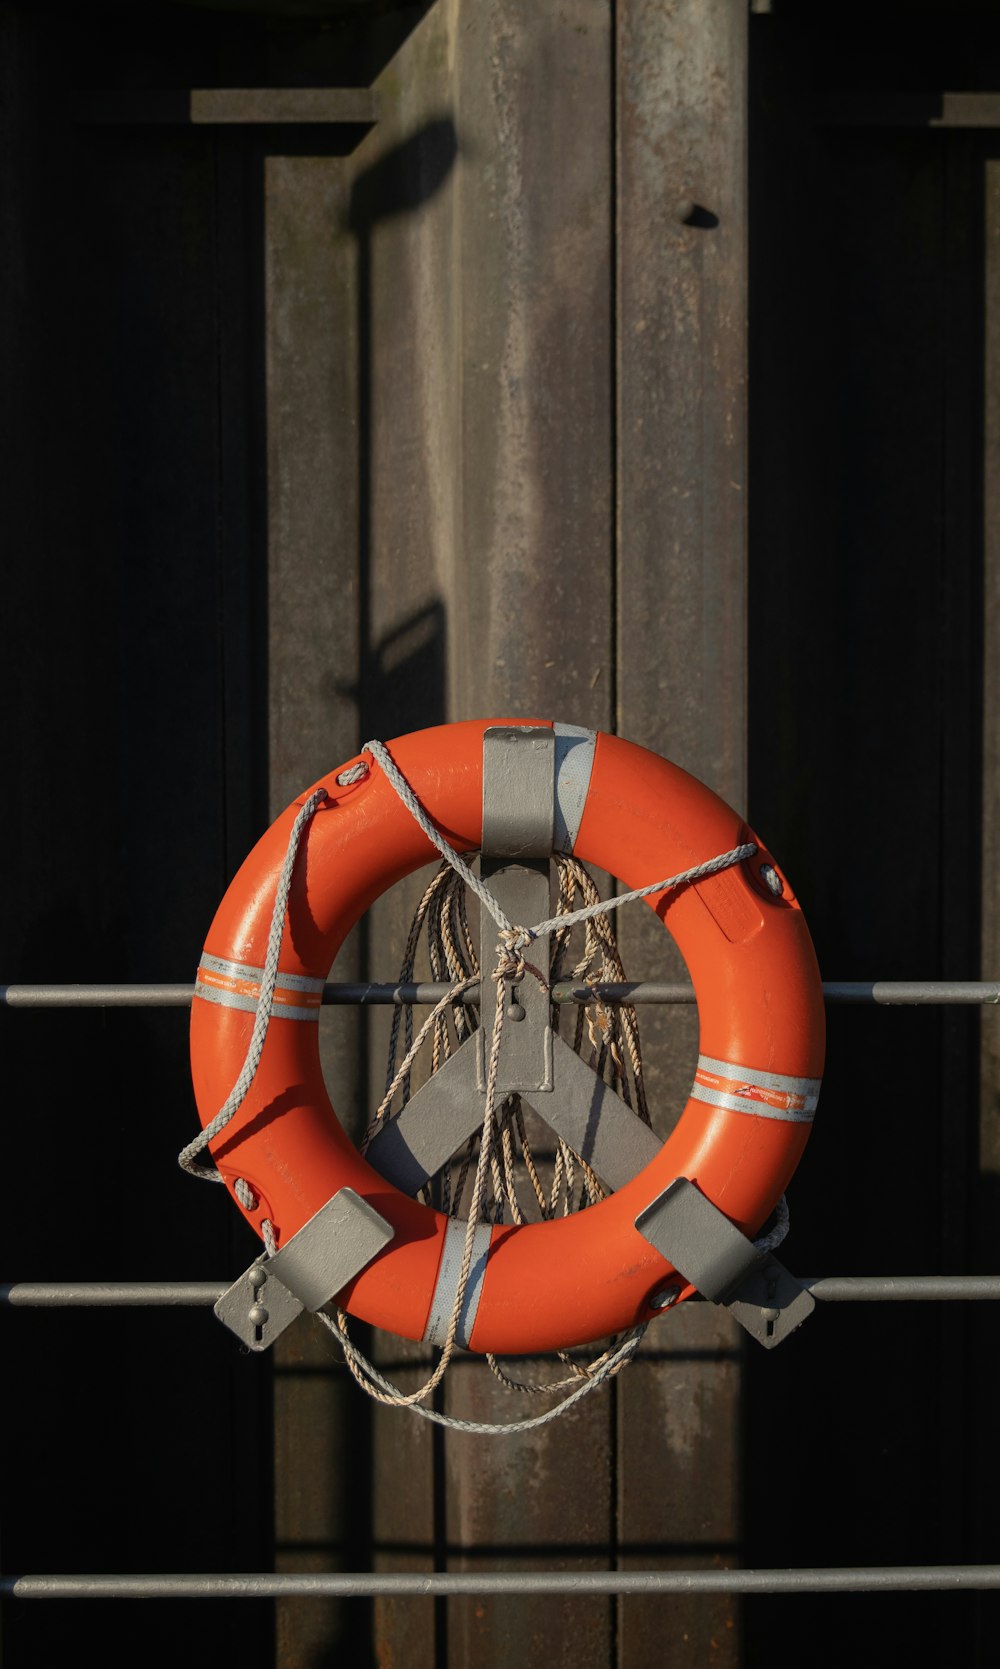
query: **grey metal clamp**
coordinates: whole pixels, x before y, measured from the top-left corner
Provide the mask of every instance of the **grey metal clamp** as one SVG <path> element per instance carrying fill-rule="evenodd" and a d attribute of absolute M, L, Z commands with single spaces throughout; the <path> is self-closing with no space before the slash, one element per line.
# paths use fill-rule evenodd
<path fill-rule="evenodd" d="M 771 1253 L 761 1251 L 686 1177 L 675 1181 L 635 1218 L 635 1226 L 645 1239 L 706 1299 L 725 1306 L 739 1323 L 766 1348 L 772 1348 L 799 1327 L 816 1306 L 812 1295 Z"/>
<path fill-rule="evenodd" d="M 274 1256 L 258 1258 L 217 1301 L 214 1314 L 253 1352 L 268 1349 L 303 1309 L 318 1311 L 378 1255 L 393 1238 L 393 1227 L 365 1200 L 352 1189 L 342 1187 Z"/>

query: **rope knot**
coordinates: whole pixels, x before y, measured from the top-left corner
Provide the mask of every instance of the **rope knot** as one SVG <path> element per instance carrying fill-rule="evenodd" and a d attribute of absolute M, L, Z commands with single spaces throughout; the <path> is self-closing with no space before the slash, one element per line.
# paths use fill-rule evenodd
<path fill-rule="evenodd" d="M 504 979 L 520 980 L 524 977 L 525 969 L 524 952 L 535 936 L 531 930 L 517 925 L 499 930 L 497 944 L 497 966 L 492 977 L 498 981 Z"/>
<path fill-rule="evenodd" d="M 500 929 L 498 936 L 498 945 L 506 952 L 517 954 L 523 951 L 536 937 L 535 931 L 523 926 L 514 925 L 508 928 Z"/>

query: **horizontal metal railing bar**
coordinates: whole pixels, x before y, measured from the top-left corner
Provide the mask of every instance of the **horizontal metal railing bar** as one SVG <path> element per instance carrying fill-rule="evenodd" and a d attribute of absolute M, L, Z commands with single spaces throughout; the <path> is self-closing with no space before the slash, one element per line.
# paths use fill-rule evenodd
<path fill-rule="evenodd" d="M 187 1282 L 22 1282 L 0 1285 L 0 1303 L 25 1308 L 213 1307 L 232 1282 L 191 1281 Z"/>
<path fill-rule="evenodd" d="M 130 1008 L 190 1007 L 194 990 L 192 983 L 116 984 L 14 984 L 0 987 L 0 1000 L 4 1006 L 15 1009 L 115 1007 Z"/>
<path fill-rule="evenodd" d="M 0 1285 L 0 1304 L 26 1308 L 149 1307 L 211 1307 L 218 1301 L 232 1282 L 89 1282 L 59 1283 L 21 1282 Z M 801 1281 L 817 1299 L 825 1302 L 962 1301 L 1000 1301 L 1000 1276 L 888 1276 L 858 1277 L 800 1277 Z"/>
<path fill-rule="evenodd" d="M 815 1592 L 876 1592 L 937 1591 L 1000 1588 L 1000 1565 L 916 1565 L 912 1566 L 775 1569 L 724 1569 L 567 1572 L 563 1571 L 399 1573 L 286 1573 L 178 1575 L 31 1575 L 4 1577 L 0 1585 L 3 1596 L 18 1599 L 153 1598 L 242 1598 L 424 1596 L 567 1594 L 773 1594 Z"/>
<path fill-rule="evenodd" d="M 828 1002 L 857 1004 L 868 1003 L 887 1006 L 906 1005 L 1000 1005 L 1000 981 L 893 981 L 881 980 L 871 982 L 823 982 L 823 993 Z"/>
<path fill-rule="evenodd" d="M 868 1277 L 845 1277 L 799 1278 L 814 1297 L 824 1302 L 949 1301 L 987 1301 L 1000 1299 L 1000 1276 L 872 1276 Z"/>
<path fill-rule="evenodd" d="M 112 1007 L 165 1008 L 190 1006 L 195 987 L 186 983 L 109 984 L 13 984 L 0 987 L 0 1003 L 12 1009 Z M 1000 981 L 880 981 L 825 982 L 822 989 L 827 1002 L 887 1006 L 1000 1005 Z M 693 986 L 683 982 L 644 981 L 590 985 L 561 980 L 553 988 L 553 999 L 560 1003 L 593 1001 L 596 996 L 609 1003 L 626 1002 L 634 1005 L 695 1003 Z M 435 1004 L 448 994 L 450 987 L 446 982 L 385 983 L 326 983 L 322 998 L 324 1005 L 392 1006 Z M 471 1006 L 479 1005 L 480 994 L 474 987 L 455 999 Z"/>

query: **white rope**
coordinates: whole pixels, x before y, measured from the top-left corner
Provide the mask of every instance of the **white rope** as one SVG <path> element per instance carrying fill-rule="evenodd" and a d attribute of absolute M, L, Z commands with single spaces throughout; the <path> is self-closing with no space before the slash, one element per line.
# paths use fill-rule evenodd
<path fill-rule="evenodd" d="M 502 1435 L 522 1432 L 543 1426 L 567 1413 L 572 1406 L 622 1370 L 634 1356 L 647 1325 L 641 1324 L 630 1330 L 601 1366 L 551 1409 L 541 1414 L 506 1423 L 493 1423 L 464 1420 L 421 1405 L 408 1398 L 370 1362 L 354 1344 L 344 1329 L 342 1312 L 338 1312 L 338 1319 L 319 1311 L 319 1317 L 337 1339 L 344 1351 L 347 1364 L 358 1383 L 379 1401 L 394 1406 L 407 1406 L 411 1412 L 447 1428 L 482 1435 Z"/>
<path fill-rule="evenodd" d="M 223 1106 L 210 1122 L 178 1155 L 178 1164 L 188 1173 L 201 1179 L 217 1182 L 225 1181 L 216 1167 L 199 1163 L 197 1157 L 232 1120 L 239 1110 L 254 1079 L 262 1054 L 270 1021 L 290 886 L 302 833 L 317 809 L 328 798 L 326 790 L 321 788 L 315 791 L 299 810 L 290 832 L 287 850 L 277 884 L 262 978 L 254 1024 L 241 1071 Z"/>
<path fill-rule="evenodd" d="M 376 1400 L 389 1406 L 409 1408 L 442 1425 L 487 1434 L 500 1434 L 519 1425 L 461 1422 L 420 1405 L 441 1381 L 457 1348 L 458 1330 L 473 1265 L 475 1237 L 481 1214 L 492 1157 L 500 1047 L 504 1017 L 509 1000 L 505 982 L 523 976 L 523 963 L 503 952 L 496 974 L 496 1002 L 485 1089 L 485 1108 L 480 1137 L 480 1149 L 467 1221 L 462 1258 L 446 1336 L 438 1362 L 424 1384 L 408 1394 L 384 1378 L 348 1335 L 346 1313 L 338 1309 L 336 1320 L 320 1312 L 323 1321 L 342 1344 L 349 1369 L 361 1387 Z M 545 1423 L 624 1365 L 624 1357 L 585 1382 L 553 1410 L 520 1423 L 520 1430 Z M 379 1114 L 388 1106 L 397 1085 L 405 1077 L 420 1042 L 432 1027 L 428 1020 L 394 1078 Z M 438 1007 L 446 1003 L 474 980 L 461 981 Z M 635 1344 L 644 1328 L 637 1329 Z"/>
<path fill-rule="evenodd" d="M 767 1235 L 755 1240 L 754 1244 L 758 1251 L 767 1254 L 777 1249 L 787 1236 L 790 1226 L 790 1216 L 786 1198 L 783 1193 L 774 1210 L 775 1224 Z"/>
<path fill-rule="evenodd" d="M 637 1325 L 587 1369 L 574 1369 L 574 1378 L 544 1385 L 522 1385 L 508 1377 L 491 1355 L 486 1360 L 505 1388 L 557 1395 L 568 1384 L 572 1389 L 545 1412 L 507 1422 L 467 1421 L 423 1405 L 430 1381 L 417 1392 L 406 1394 L 377 1369 L 349 1337 L 346 1314 L 338 1310 L 336 1318 L 321 1314 L 321 1318 L 343 1349 L 347 1366 L 361 1389 L 383 1405 L 402 1407 L 444 1428 L 473 1435 L 502 1436 L 538 1429 L 567 1414 L 576 1403 L 619 1373 L 632 1358 L 645 1331 L 645 1324 Z M 504 986 L 522 976 L 523 959 L 501 947 L 499 965 L 495 975 L 498 999 L 490 1050 L 486 1100 L 495 1111 L 497 1067 L 501 1029 L 509 1000 Z M 466 1246 L 481 1214 L 482 1189 L 493 1155 L 488 1150 L 495 1137 L 494 1115 L 488 1111 L 483 1123 L 474 1192 L 466 1227 Z M 398 1069 L 390 1069 L 386 1095 L 371 1128 L 387 1110 L 398 1087 L 404 1082 L 420 1042 L 419 1038 L 408 1048 Z M 469 1270 L 465 1265 L 459 1280 L 446 1351 L 450 1357 L 454 1349 L 454 1325 L 463 1308 Z M 478 976 L 474 973 L 453 987 L 454 995 Z M 433 1376 L 439 1383 L 445 1366 L 443 1358 Z M 463 1190 L 460 1182 L 454 1201 L 456 1210 Z M 414 948 L 412 932 L 406 960 L 411 959 Z M 424 899 L 438 890 L 433 882 Z M 515 1204 L 505 1189 L 500 1196 Z M 424 918 L 423 899 L 417 917 Z M 427 1035 L 431 1027 L 425 1024 L 421 1035 Z M 450 994 L 438 1008 L 453 1000 Z M 515 1210 L 515 1222 L 521 1215 Z"/>
<path fill-rule="evenodd" d="M 509 946 L 516 949 L 557 928 L 568 928 L 654 894 L 697 882 L 749 858 L 758 850 L 756 843 L 748 842 L 670 877 L 583 908 L 569 915 L 547 919 L 531 927 L 514 926 L 491 891 L 474 873 L 441 833 L 382 743 L 371 739 L 363 745 L 380 766 L 390 784 L 429 840 L 483 902 L 502 933 L 510 935 Z"/>
<path fill-rule="evenodd" d="M 438 829 L 394 761 L 385 745 L 376 739 L 364 743 L 364 751 L 370 752 L 383 771 L 390 784 L 428 839 L 483 903 L 500 929 L 509 932 L 513 926 L 495 896 L 476 875 Z"/>
<path fill-rule="evenodd" d="M 512 925 L 497 899 L 446 840 L 381 741 L 371 740 L 365 746 L 412 817 L 444 859 L 480 899 L 498 926 L 497 1003 L 487 1076 L 486 1110 L 480 1138 L 480 1150 L 467 1222 L 463 1259 L 442 1356 L 432 1374 L 416 1392 L 404 1393 L 383 1376 L 349 1338 L 346 1315 L 320 1316 L 342 1345 L 349 1370 L 365 1391 L 382 1403 L 404 1407 L 449 1428 L 489 1435 L 532 1429 L 558 1417 L 617 1372 L 630 1360 L 645 1329 L 645 1323 L 631 1330 L 624 1340 L 582 1376 L 580 1383 L 552 1409 L 539 1416 L 503 1424 L 463 1421 L 422 1406 L 424 1398 L 439 1384 L 454 1349 L 471 1268 L 473 1240 L 490 1163 L 497 1179 L 500 1169 L 493 1155 L 495 1089 L 505 1000 L 503 982 L 524 976 L 523 948 L 549 931 L 565 932 L 631 902 L 704 879 L 750 857 L 757 850 L 756 843 L 746 843 L 669 878 L 527 927 Z M 385 1096 L 364 1137 L 365 1147 L 387 1114 L 398 1087 L 406 1081 L 418 1049 L 437 1024 L 439 1016 L 470 981 L 456 983 L 422 1027 L 395 1073 L 391 1073 Z M 517 1385 L 500 1372 L 498 1376 L 513 1389 L 542 1389 Z M 532 973 L 546 986 L 548 975 L 533 967 Z M 511 1192 L 500 1187 L 500 1197 Z"/>
<path fill-rule="evenodd" d="M 567 915 L 550 918 L 525 931 L 532 940 L 558 928 L 568 928 L 662 891 L 667 891 L 697 882 L 749 858 L 758 850 L 756 843 L 743 844 L 713 858 L 668 878 L 582 908 Z"/>

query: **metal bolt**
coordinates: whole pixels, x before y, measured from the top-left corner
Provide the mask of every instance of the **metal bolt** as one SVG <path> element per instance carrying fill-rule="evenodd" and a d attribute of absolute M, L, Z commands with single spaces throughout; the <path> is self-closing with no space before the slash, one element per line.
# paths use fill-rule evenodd
<path fill-rule="evenodd" d="M 250 1309 L 248 1315 L 249 1322 L 256 1328 L 265 1326 L 269 1318 L 269 1313 L 265 1306 L 259 1303 L 255 1303 Z"/>
<path fill-rule="evenodd" d="M 507 1017 L 513 1021 L 520 1021 L 524 1020 L 526 1013 L 525 1009 L 521 1003 L 517 1001 L 512 1001 L 508 1007 L 507 1012 Z"/>
<path fill-rule="evenodd" d="M 675 205 L 675 216 L 677 221 L 682 224 L 688 223 L 695 212 L 695 204 L 690 198 L 681 198 Z"/>
<path fill-rule="evenodd" d="M 248 1272 L 248 1276 L 249 1282 L 253 1290 L 257 1292 L 263 1287 L 267 1279 L 267 1274 L 263 1267 L 259 1264 L 254 1264 Z"/>
<path fill-rule="evenodd" d="M 783 891 L 783 884 L 781 878 L 772 866 L 765 864 L 761 866 L 760 873 L 761 878 L 773 895 L 780 896 Z"/>
<path fill-rule="evenodd" d="M 665 1287 L 653 1295 L 649 1301 L 650 1308 L 659 1311 L 673 1306 L 676 1302 L 680 1295 L 681 1288 L 675 1285 Z"/>

